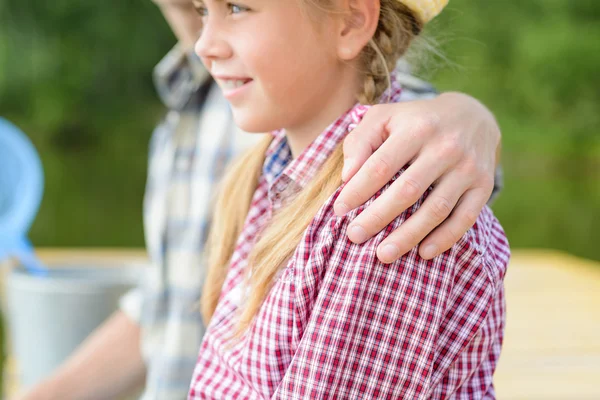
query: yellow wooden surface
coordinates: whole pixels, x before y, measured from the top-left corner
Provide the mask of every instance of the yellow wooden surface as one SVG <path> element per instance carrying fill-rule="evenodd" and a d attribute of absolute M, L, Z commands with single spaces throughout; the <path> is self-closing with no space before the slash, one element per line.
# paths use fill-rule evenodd
<path fill-rule="evenodd" d="M 118 267 L 120 262 L 128 263 L 131 262 L 147 262 L 147 255 L 144 249 L 113 248 L 90 248 L 72 249 L 50 248 L 37 248 L 36 253 L 42 261 L 50 265 L 64 263 L 77 263 L 85 266 L 87 262 L 91 266 L 93 262 L 104 263 Z"/>
<path fill-rule="evenodd" d="M 528 250 L 516 250 L 513 254 L 505 282 L 507 293 L 508 312 L 505 342 L 495 379 L 498 399 L 567 400 L 600 400 L 600 263 L 583 260 L 559 252 Z M 38 253 L 45 262 L 84 262 L 90 260 L 113 262 L 121 260 L 129 262 L 144 261 L 146 256 L 143 250 L 115 249 L 81 250 L 57 249 L 39 249 Z"/>
<path fill-rule="evenodd" d="M 600 399 L 600 263 L 583 260 L 557 252 L 547 251 L 514 251 L 505 282 L 507 293 L 507 323 L 505 343 L 496 375 L 497 394 L 499 399 L 545 399 L 569 400 Z"/>

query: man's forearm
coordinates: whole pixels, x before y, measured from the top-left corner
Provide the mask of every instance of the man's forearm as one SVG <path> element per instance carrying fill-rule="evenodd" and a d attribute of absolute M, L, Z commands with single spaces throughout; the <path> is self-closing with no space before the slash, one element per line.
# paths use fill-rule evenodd
<path fill-rule="evenodd" d="M 186 50 L 192 49 L 199 35 L 200 30 L 202 27 L 201 19 L 195 10 L 193 5 L 192 0 L 152 0 L 157 4 L 178 40 Z"/>
<path fill-rule="evenodd" d="M 114 399 L 127 394 L 143 382 L 145 374 L 145 368 L 140 348 L 140 327 L 122 312 L 118 311 L 93 333 L 63 365 L 49 378 L 18 399 L 23 400 L 91 400 Z"/>

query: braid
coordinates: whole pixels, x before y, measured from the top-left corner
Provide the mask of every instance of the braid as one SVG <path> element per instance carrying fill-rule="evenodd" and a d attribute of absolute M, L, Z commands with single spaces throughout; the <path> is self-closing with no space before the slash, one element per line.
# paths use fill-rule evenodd
<path fill-rule="evenodd" d="M 239 329 L 233 335 L 237 336 L 247 328 L 259 310 L 270 289 L 279 268 L 292 256 L 312 218 L 341 183 L 340 177 L 343 165 L 342 147 L 339 146 L 312 181 L 286 207 L 285 212 L 276 213 L 257 241 L 249 257 L 249 264 L 252 268 L 250 298 L 243 308 Z M 209 254 L 209 267 L 201 302 L 203 315 L 207 324 L 216 309 L 235 245 L 246 217 L 262 168 L 266 151 L 271 139 L 270 137 L 249 152 L 233 165 L 223 180 L 216 206 L 216 211 L 207 246 Z M 390 74 L 399 58 L 404 54 L 413 38 L 419 34 L 421 26 L 401 0 L 381 0 L 381 10 L 377 30 L 369 45 L 362 51 L 361 60 L 364 71 L 364 81 L 362 93 L 357 97 L 362 104 L 375 104 L 389 85 Z M 304 0 L 321 11 L 334 12 L 330 0 Z"/>
<path fill-rule="evenodd" d="M 393 71 L 398 60 L 407 50 L 411 42 L 421 30 L 421 26 L 408 8 L 398 0 L 381 0 L 381 8 L 378 26 L 373 38 L 370 42 L 368 47 L 364 49 L 362 56 L 362 62 L 365 67 L 363 90 L 358 96 L 359 102 L 363 104 L 372 104 L 377 103 L 380 97 L 389 86 L 390 80 L 390 71 Z"/>

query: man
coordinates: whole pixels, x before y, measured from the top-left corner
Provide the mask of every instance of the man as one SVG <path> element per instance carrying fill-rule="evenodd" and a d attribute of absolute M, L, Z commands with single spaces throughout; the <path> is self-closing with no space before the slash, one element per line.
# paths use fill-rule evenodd
<path fill-rule="evenodd" d="M 153 265 L 145 282 L 123 299 L 121 309 L 96 331 L 56 373 L 25 395 L 23 399 L 113 399 L 123 395 L 145 380 L 144 400 L 186 398 L 203 331 L 198 303 L 202 281 L 202 253 L 210 218 L 210 199 L 226 162 L 257 139 L 236 129 L 225 101 L 191 51 L 200 29 L 200 22 L 189 0 L 156 0 L 180 42 L 155 69 L 156 84 L 162 99 L 171 110 L 152 137 L 144 217 L 147 246 Z M 416 101 L 373 107 L 359 127 L 345 140 L 344 147 L 346 160 L 345 179 L 351 179 L 337 201 L 336 212 L 343 214 L 369 198 L 407 163 L 412 165 L 381 198 L 355 220 L 348 233 L 352 241 L 361 242 L 378 231 L 415 201 L 434 182 L 434 189 L 421 209 L 379 246 L 378 255 L 383 262 L 390 262 L 420 243 L 421 256 L 429 259 L 449 248 L 470 227 L 492 192 L 500 134 L 493 116 L 477 101 L 463 94 L 450 93 L 437 96 L 430 86 L 402 74 L 399 79 L 404 86 L 404 99 Z"/>

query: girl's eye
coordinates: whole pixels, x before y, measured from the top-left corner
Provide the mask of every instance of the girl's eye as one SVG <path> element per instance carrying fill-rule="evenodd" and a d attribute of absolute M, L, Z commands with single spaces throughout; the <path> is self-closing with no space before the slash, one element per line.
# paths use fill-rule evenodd
<path fill-rule="evenodd" d="M 245 12 L 250 10 L 248 8 L 240 5 L 231 3 L 227 3 L 227 7 L 230 14 L 237 14 Z M 196 11 L 199 15 L 203 17 L 208 16 L 208 10 L 206 6 L 205 7 L 203 3 L 194 1 L 193 3 Z"/>
<path fill-rule="evenodd" d="M 236 4 L 230 3 L 228 3 L 228 7 L 231 14 L 238 14 L 249 10 L 247 8 Z"/>

